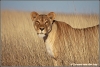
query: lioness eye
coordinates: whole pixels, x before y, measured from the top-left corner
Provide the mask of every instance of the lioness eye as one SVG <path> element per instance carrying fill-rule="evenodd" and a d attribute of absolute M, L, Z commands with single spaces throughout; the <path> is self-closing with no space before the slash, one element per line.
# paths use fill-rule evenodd
<path fill-rule="evenodd" d="M 48 22 L 45 22 L 45 24 L 48 24 Z"/>
<path fill-rule="evenodd" d="M 39 21 L 36 21 L 36 24 L 40 24 Z"/>

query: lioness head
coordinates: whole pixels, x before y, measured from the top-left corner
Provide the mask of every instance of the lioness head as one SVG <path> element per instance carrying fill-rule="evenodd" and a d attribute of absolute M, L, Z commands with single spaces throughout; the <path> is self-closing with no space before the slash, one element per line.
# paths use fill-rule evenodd
<path fill-rule="evenodd" d="M 50 13 L 46 15 L 44 14 L 40 14 L 40 15 L 36 12 L 31 12 L 31 18 L 34 23 L 34 27 L 37 32 L 37 33 L 40 37 L 44 37 L 44 36 L 48 35 L 48 34 L 52 29 L 52 24 L 55 17 L 55 16 L 54 12 L 50 12 Z"/>

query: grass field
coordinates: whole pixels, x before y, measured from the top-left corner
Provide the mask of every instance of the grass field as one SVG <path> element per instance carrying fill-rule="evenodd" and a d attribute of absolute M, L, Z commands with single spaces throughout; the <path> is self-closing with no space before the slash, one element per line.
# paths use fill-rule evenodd
<path fill-rule="evenodd" d="M 46 51 L 46 48 L 44 42 L 43 44 L 43 40 L 38 37 L 34 29 L 32 21 L 31 22 L 30 12 L 14 11 L 1 11 L 1 31 L 2 53 L 1 57 L 2 61 L 1 60 L 2 64 L 2 65 L 7 66 L 53 66 L 53 62 L 52 62 L 51 58 Z M 99 25 L 99 16 L 95 14 L 91 15 L 81 14 L 73 15 L 75 14 L 58 14 L 57 12 L 56 20 L 63 21 L 71 25 L 72 27 L 77 28 L 85 28 L 97 25 L 98 23 Z"/>

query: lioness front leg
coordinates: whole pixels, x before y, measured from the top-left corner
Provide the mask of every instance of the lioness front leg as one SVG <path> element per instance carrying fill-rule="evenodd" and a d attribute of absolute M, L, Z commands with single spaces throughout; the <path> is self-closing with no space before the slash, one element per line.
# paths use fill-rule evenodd
<path fill-rule="evenodd" d="M 57 58 L 52 57 L 54 66 L 58 66 L 57 62 Z"/>

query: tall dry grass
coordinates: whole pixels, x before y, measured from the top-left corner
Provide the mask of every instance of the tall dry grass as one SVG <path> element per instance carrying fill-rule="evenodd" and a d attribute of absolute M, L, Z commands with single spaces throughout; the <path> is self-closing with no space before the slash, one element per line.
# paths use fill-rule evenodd
<path fill-rule="evenodd" d="M 46 48 L 44 42 L 43 44 L 43 40 L 38 37 L 33 27 L 33 24 L 30 17 L 30 12 L 13 11 L 1 11 L 1 32 L 2 48 L 2 65 L 11 66 L 53 66 L 53 62 L 52 62 L 51 58 L 46 51 Z M 56 19 L 57 20 L 63 21 L 71 25 L 72 27 L 83 28 L 89 27 L 99 24 L 99 16 L 94 14 L 95 15 L 80 15 L 82 14 L 77 15 L 69 14 L 57 14 Z"/>

